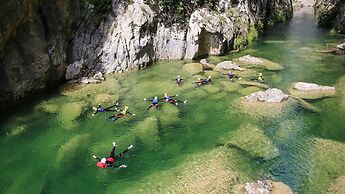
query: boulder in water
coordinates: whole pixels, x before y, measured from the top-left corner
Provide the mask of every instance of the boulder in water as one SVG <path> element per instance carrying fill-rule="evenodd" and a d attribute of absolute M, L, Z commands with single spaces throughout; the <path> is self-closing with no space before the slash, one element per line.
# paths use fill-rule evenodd
<path fill-rule="evenodd" d="M 193 75 L 202 73 L 203 71 L 203 65 L 202 65 L 198 63 L 188 63 L 189 64 L 185 64 L 183 67 L 184 70 L 189 73 Z"/>
<path fill-rule="evenodd" d="M 283 93 L 281 90 L 274 88 L 270 89 L 269 89 L 263 92 L 263 91 L 256 92 L 251 94 L 247 96 L 245 96 L 246 101 L 251 102 L 259 102 L 276 103 L 280 103 L 287 100 L 289 96 L 288 95 Z"/>
<path fill-rule="evenodd" d="M 252 81 L 251 81 L 240 80 L 236 82 L 238 83 L 245 86 L 252 86 L 264 89 L 269 89 L 269 86 L 265 84 L 260 83 Z"/>
<path fill-rule="evenodd" d="M 201 59 L 200 62 L 200 64 L 202 64 L 204 69 L 212 69 L 216 66 L 212 64 L 211 63 L 208 59 L 207 59 Z"/>
<path fill-rule="evenodd" d="M 242 66 L 250 68 L 251 67 L 257 68 L 261 68 L 273 71 L 278 71 L 284 69 L 280 64 L 274 62 L 263 58 L 255 57 L 248 55 L 241 57 L 233 60 L 233 61 Z"/>
<path fill-rule="evenodd" d="M 275 147 L 271 139 L 270 139 L 265 135 L 263 130 L 258 128 L 259 127 L 249 124 L 241 125 L 240 128 L 233 132 L 231 132 L 224 136 L 219 140 L 219 143 L 228 145 L 232 147 L 240 149 L 247 152 L 250 156 L 262 158 L 267 159 L 271 159 L 277 157 L 279 154 L 277 147 Z"/>
<path fill-rule="evenodd" d="M 290 187 L 285 184 L 281 182 L 274 182 L 270 180 L 257 180 L 253 182 L 248 182 L 243 185 L 236 186 L 234 190 L 235 190 L 234 193 L 237 194 L 241 194 L 245 193 L 246 194 L 293 194 L 293 193 Z"/>
<path fill-rule="evenodd" d="M 246 69 L 240 67 L 240 66 L 235 63 L 231 61 L 224 61 L 222 62 L 217 64 L 215 68 L 213 69 L 216 71 L 221 71 L 232 70 L 241 71 L 245 71 Z"/>
<path fill-rule="evenodd" d="M 336 92 L 335 88 L 333 87 L 327 86 L 323 86 L 312 83 L 298 82 L 294 84 L 293 85 L 289 90 L 290 94 L 293 96 L 295 96 L 304 99 L 320 99 L 322 98 L 335 96 Z"/>

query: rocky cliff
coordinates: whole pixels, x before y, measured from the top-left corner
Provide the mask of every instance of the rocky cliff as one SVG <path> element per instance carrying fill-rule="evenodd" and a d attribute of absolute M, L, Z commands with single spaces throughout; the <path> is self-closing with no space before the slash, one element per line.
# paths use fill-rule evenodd
<path fill-rule="evenodd" d="M 91 76 L 98 72 L 106 73 L 121 72 L 133 69 L 140 69 L 159 59 L 193 59 L 207 55 L 222 55 L 233 49 L 240 49 L 254 40 L 265 25 L 271 25 L 279 21 L 287 20 L 292 14 L 292 0 L 182 0 L 177 2 L 160 0 L 98 0 L 59 0 L 55 1 L 41 0 L 0 0 L 2 5 L 0 25 L 0 74 L 0 107 L 4 107 L 15 99 L 20 99 L 26 94 L 48 86 L 62 80 L 77 79 L 84 76 Z"/>
<path fill-rule="evenodd" d="M 343 0 L 317 0 L 315 6 L 315 10 L 318 16 L 318 23 L 322 26 L 330 28 L 339 33 L 345 33 L 345 1 Z"/>
<path fill-rule="evenodd" d="M 75 31 L 81 18 L 81 9 L 83 6 L 79 0 L 59 0 L 55 1 L 45 0 L 0 0 L 1 4 L 0 23 L 0 109 L 4 108 L 19 99 L 28 94 L 46 87 L 59 81 L 64 77 L 66 69 L 67 50 L 69 43 L 74 36 Z"/>

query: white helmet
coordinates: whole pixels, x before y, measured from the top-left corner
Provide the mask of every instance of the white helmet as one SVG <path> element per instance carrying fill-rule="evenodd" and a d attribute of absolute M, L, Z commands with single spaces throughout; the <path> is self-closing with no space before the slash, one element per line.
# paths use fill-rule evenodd
<path fill-rule="evenodd" d="M 102 163 L 106 164 L 106 158 L 102 158 L 101 160 L 101 164 Z"/>

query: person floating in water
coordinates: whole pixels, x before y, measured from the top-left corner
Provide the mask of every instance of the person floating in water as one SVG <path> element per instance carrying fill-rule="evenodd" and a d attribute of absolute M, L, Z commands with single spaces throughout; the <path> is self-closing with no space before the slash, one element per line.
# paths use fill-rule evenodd
<path fill-rule="evenodd" d="M 259 76 L 256 78 L 249 79 L 251 80 L 255 80 L 261 82 L 265 81 L 264 80 L 263 73 L 259 73 Z"/>
<path fill-rule="evenodd" d="M 96 165 L 98 166 L 96 167 L 103 168 L 113 167 L 118 168 L 125 168 L 128 166 L 123 164 L 121 165 L 115 165 L 115 163 L 118 159 L 123 157 L 133 146 L 134 145 L 131 145 L 125 150 L 119 154 L 115 155 L 115 150 L 117 146 L 115 142 L 113 142 L 113 147 L 108 158 L 103 158 L 101 159 L 94 155 L 93 158 L 97 160 L 98 161 Z"/>
<path fill-rule="evenodd" d="M 113 115 L 109 117 L 108 118 L 108 119 L 112 119 L 113 121 L 117 121 L 116 120 L 125 116 L 128 114 L 132 115 L 133 117 L 135 114 L 129 112 L 128 110 L 128 106 L 125 106 L 124 110 L 120 110 L 116 108 L 116 111 L 120 111 L 120 113 Z"/>
<path fill-rule="evenodd" d="M 170 96 L 166 94 L 168 93 L 165 93 L 163 98 L 160 99 L 164 100 L 165 100 L 165 101 L 177 106 L 179 101 L 181 103 L 186 103 L 187 101 L 188 100 L 182 101 L 180 101 L 173 98 L 178 96 L 179 95 Z"/>
<path fill-rule="evenodd" d="M 152 107 L 155 107 L 158 111 L 160 109 L 159 104 L 159 100 L 157 96 L 156 96 L 152 99 L 146 99 L 146 98 L 143 100 L 147 101 L 148 100 L 152 101 L 151 105 L 147 107 L 147 111 L 148 110 Z"/>
<path fill-rule="evenodd" d="M 206 85 L 210 83 L 212 83 L 211 76 L 207 76 L 209 77 L 206 79 L 200 79 L 199 77 L 199 80 L 194 82 L 195 83 L 199 86 Z"/>
<path fill-rule="evenodd" d="M 181 75 L 178 75 L 175 80 L 174 78 L 173 81 L 176 81 L 176 85 L 180 86 L 182 84 L 183 78 L 182 80 Z"/>
<path fill-rule="evenodd" d="M 112 109 L 112 108 L 117 106 L 118 104 L 117 102 L 116 104 L 109 107 L 105 108 L 102 107 L 100 103 L 98 106 L 99 107 L 95 107 L 91 108 L 95 111 L 92 115 L 93 116 L 99 112 L 106 112 L 113 111 L 117 111 L 116 107 L 115 109 Z"/>
<path fill-rule="evenodd" d="M 223 75 L 227 75 L 230 81 L 231 80 L 232 82 L 233 78 L 240 79 L 239 77 L 235 75 L 232 71 L 230 71 L 226 74 L 221 74 Z"/>

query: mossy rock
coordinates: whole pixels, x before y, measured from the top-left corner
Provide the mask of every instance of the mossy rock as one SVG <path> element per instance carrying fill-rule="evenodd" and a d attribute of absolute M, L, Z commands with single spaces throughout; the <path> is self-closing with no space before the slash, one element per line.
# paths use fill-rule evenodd
<path fill-rule="evenodd" d="M 7 133 L 9 136 L 14 136 L 19 135 L 25 132 L 27 128 L 28 127 L 24 124 L 19 124 L 21 125 L 17 125 L 11 128 L 10 129 Z"/>
<path fill-rule="evenodd" d="M 234 81 L 230 81 L 230 80 L 228 81 L 220 81 L 220 83 L 223 87 L 222 89 L 227 92 L 235 92 L 243 88 L 241 85 Z"/>
<path fill-rule="evenodd" d="M 258 57 L 253 57 L 256 59 L 262 62 L 252 62 L 240 60 L 240 58 L 237 58 L 233 60 L 233 61 L 241 66 L 248 68 L 260 68 L 272 71 L 279 71 L 284 69 L 284 67 L 278 63 L 276 63 L 267 59 L 262 58 Z"/>
<path fill-rule="evenodd" d="M 189 64 L 185 64 L 183 67 L 183 71 L 184 70 L 190 74 L 193 75 L 203 73 L 203 65 L 202 65 L 199 63 L 187 63 Z"/>
<path fill-rule="evenodd" d="M 264 89 L 268 89 L 269 87 L 269 86 L 265 84 L 252 81 L 251 81 L 240 80 L 236 82 L 238 83 L 245 86 L 252 86 Z"/>
<path fill-rule="evenodd" d="M 157 118 L 153 117 L 149 117 L 144 120 L 140 122 L 136 125 L 134 133 L 135 133 L 135 137 L 139 139 L 145 144 L 149 145 L 151 147 L 157 146 L 159 144 L 158 127 L 158 122 Z M 133 133 L 128 135 L 132 135 L 133 137 Z"/>
<path fill-rule="evenodd" d="M 248 95 L 255 92 L 261 91 L 261 89 L 257 87 L 251 86 L 252 87 L 248 87 L 238 90 L 239 93 L 244 95 Z"/>
<path fill-rule="evenodd" d="M 70 129 L 74 127 L 75 127 L 75 119 L 76 119 L 81 115 L 82 111 L 86 104 L 85 102 L 81 101 L 80 102 L 76 102 L 68 103 L 62 105 L 59 114 L 59 119 L 63 127 L 67 128 L 65 129 Z"/>
<path fill-rule="evenodd" d="M 41 110 L 48 113 L 56 113 L 60 110 L 60 106 L 59 108 L 58 104 L 48 101 L 44 101 L 42 102 L 35 107 L 36 110 Z"/>
<path fill-rule="evenodd" d="M 320 113 L 320 110 L 318 108 L 302 99 L 301 98 L 292 96 L 292 97 L 298 101 L 299 106 L 305 109 L 315 113 Z"/>
<path fill-rule="evenodd" d="M 133 187 L 123 192 L 125 193 L 149 193 L 188 193 L 195 194 L 218 193 L 228 193 L 232 185 L 237 183 L 238 179 L 238 173 L 229 166 L 235 166 L 230 158 L 233 158 L 226 147 L 218 147 L 218 148 L 195 154 L 189 154 L 185 156 L 183 162 L 176 165 L 166 170 L 157 171 L 156 173 L 152 173 L 145 177 Z M 113 193 L 118 189 L 116 184 L 111 184 L 106 188 L 106 193 Z"/>
<path fill-rule="evenodd" d="M 336 141 L 323 139 L 319 138 L 315 138 L 312 140 L 311 157 L 312 167 L 313 167 L 310 171 L 311 174 L 308 176 L 311 177 L 309 183 L 310 193 L 326 193 L 327 189 L 331 187 L 331 183 L 336 181 L 337 178 L 345 174 L 345 160 L 344 156 L 345 150 L 345 144 Z"/>
<path fill-rule="evenodd" d="M 251 116 L 258 119 L 261 118 L 273 118 L 281 116 L 284 112 L 288 112 L 293 110 L 293 109 L 297 108 L 298 104 L 296 100 L 290 98 L 287 100 L 280 103 L 255 102 L 250 102 L 246 101 L 245 97 L 241 97 L 232 103 L 232 107 L 239 111 L 243 113 Z"/>
<path fill-rule="evenodd" d="M 83 84 L 79 83 L 73 84 L 67 84 L 63 85 L 60 89 L 60 94 L 76 99 L 87 100 L 93 103 L 95 103 L 94 101 L 95 97 L 99 94 L 111 94 L 109 95 L 115 94 L 118 96 L 122 95 L 119 92 L 122 87 L 121 86 L 121 85 L 116 78 L 110 78 L 105 81 L 97 84 Z"/>
<path fill-rule="evenodd" d="M 219 78 L 220 76 L 221 75 L 217 72 L 213 71 L 204 71 L 205 75 L 207 76 L 211 76 L 213 78 Z"/>
<path fill-rule="evenodd" d="M 225 144 L 245 151 L 253 157 L 258 158 L 256 157 L 267 159 L 271 159 L 279 156 L 278 148 L 274 146 L 273 142 L 265 135 L 263 130 L 258 128 L 259 127 L 249 124 L 244 124 L 238 129 L 220 138 L 219 142 L 222 144 Z"/>
<path fill-rule="evenodd" d="M 106 103 L 114 103 L 118 100 L 119 96 L 107 94 L 108 93 L 104 93 L 102 94 L 97 94 L 95 97 L 94 103 L 96 104 L 101 103 L 101 104 Z"/>
<path fill-rule="evenodd" d="M 338 84 L 337 82 L 336 87 L 337 91 L 339 91 L 344 97 L 345 95 L 345 75 L 344 75 L 338 80 Z"/>
<path fill-rule="evenodd" d="M 61 162 L 66 163 L 72 162 L 72 163 L 80 157 L 80 154 L 81 150 L 85 149 L 88 147 L 90 139 L 90 135 L 89 134 L 85 134 L 83 135 L 77 135 L 74 137 L 68 140 L 68 141 L 61 145 L 57 152 L 57 163 L 60 164 Z"/>
<path fill-rule="evenodd" d="M 208 92 L 206 93 L 212 94 L 216 94 L 220 92 L 221 90 L 216 86 L 211 84 L 211 85 L 200 86 L 206 91 Z"/>
<path fill-rule="evenodd" d="M 238 71 L 237 76 L 242 78 L 243 79 L 257 78 L 259 74 L 259 72 L 253 69 L 248 69 L 245 71 L 239 72 Z"/>
<path fill-rule="evenodd" d="M 288 91 L 289 91 L 290 95 L 303 99 L 312 100 L 320 99 L 329 97 L 333 97 L 336 95 L 336 91 L 334 90 L 315 90 L 303 91 L 295 89 L 294 88 L 295 83 L 292 83 L 292 87 L 291 85 Z"/>
<path fill-rule="evenodd" d="M 344 194 L 345 192 L 345 175 L 342 176 L 338 178 L 334 181 L 333 182 L 327 193 L 330 194 Z"/>

